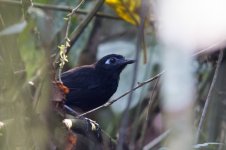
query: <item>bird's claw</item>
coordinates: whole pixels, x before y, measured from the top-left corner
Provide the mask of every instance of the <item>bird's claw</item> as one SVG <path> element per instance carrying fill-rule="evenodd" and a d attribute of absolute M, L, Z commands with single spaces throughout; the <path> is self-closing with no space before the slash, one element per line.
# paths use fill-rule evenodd
<path fill-rule="evenodd" d="M 98 129 L 99 128 L 100 128 L 98 123 L 95 121 L 88 118 L 85 118 L 85 119 L 90 126 L 91 126 L 91 130 L 94 131 Z"/>
<path fill-rule="evenodd" d="M 91 127 L 91 129 L 95 134 L 100 141 L 101 139 L 101 129 L 99 124 L 95 121 L 88 118 L 85 118 L 86 122 L 87 120 L 87 126 L 88 124 L 87 129 L 90 129 Z"/>

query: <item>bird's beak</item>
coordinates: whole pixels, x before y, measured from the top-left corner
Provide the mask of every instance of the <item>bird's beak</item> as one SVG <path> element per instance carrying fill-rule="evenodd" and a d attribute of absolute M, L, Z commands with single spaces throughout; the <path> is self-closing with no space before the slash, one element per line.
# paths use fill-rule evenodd
<path fill-rule="evenodd" d="M 131 64 L 135 62 L 135 60 L 131 60 L 127 59 L 125 60 L 124 60 L 123 64 Z"/>

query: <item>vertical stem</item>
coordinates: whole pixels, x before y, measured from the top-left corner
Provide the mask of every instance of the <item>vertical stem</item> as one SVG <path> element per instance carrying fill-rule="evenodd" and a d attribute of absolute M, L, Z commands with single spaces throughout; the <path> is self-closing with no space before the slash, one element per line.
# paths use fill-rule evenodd
<path fill-rule="evenodd" d="M 148 5 L 146 4 L 146 0 L 142 0 L 141 13 L 140 11 L 141 22 L 139 26 L 138 27 L 137 43 L 136 48 L 136 62 L 134 66 L 133 78 L 131 88 L 132 90 L 134 86 L 136 81 L 138 66 L 139 61 L 140 51 L 142 48 L 142 42 L 141 42 L 143 35 L 144 26 L 146 13 L 148 9 Z M 122 118 L 122 122 L 121 126 L 119 130 L 119 144 L 117 146 L 117 150 L 121 150 L 123 149 L 123 145 L 125 140 L 126 128 L 128 124 L 129 118 L 129 108 L 131 104 L 132 100 L 133 93 L 132 91 L 129 95 L 128 102 Z"/>
<path fill-rule="evenodd" d="M 206 117 L 207 112 L 209 104 L 211 100 L 211 96 L 213 92 L 213 91 L 217 78 L 220 66 L 221 63 L 223 59 L 223 50 L 221 50 L 219 54 L 219 55 L 218 59 L 217 64 L 214 75 L 209 91 L 207 97 L 204 107 L 200 120 L 196 134 L 196 143 L 198 143 L 200 135 L 201 129 L 203 125 L 204 121 Z"/>

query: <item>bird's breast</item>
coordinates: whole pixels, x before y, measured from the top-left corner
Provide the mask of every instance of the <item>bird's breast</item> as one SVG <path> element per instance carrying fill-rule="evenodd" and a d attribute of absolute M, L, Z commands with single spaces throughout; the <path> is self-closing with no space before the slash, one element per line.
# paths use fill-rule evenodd
<path fill-rule="evenodd" d="M 111 76 L 109 77 L 110 76 L 106 76 L 101 78 L 101 82 L 100 86 L 101 84 L 101 89 L 104 95 L 105 94 L 107 96 L 109 96 L 109 99 L 116 91 L 118 86 L 119 78 L 112 78 Z"/>

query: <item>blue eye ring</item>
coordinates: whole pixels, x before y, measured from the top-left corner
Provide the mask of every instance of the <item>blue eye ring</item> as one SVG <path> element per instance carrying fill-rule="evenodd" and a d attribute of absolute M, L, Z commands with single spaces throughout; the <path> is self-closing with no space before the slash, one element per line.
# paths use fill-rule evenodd
<path fill-rule="evenodd" d="M 112 57 L 114 58 L 110 58 L 106 60 L 105 64 L 115 64 L 116 62 L 116 58 Z"/>

